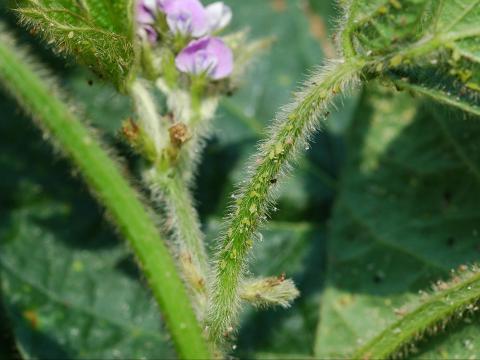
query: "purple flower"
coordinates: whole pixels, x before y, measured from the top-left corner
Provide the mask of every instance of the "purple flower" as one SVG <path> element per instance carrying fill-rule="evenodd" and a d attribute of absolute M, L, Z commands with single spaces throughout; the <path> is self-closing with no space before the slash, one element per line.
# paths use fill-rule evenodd
<path fill-rule="evenodd" d="M 222 29 L 228 25 L 232 17 L 232 13 L 230 8 L 222 2 L 219 1 L 204 7 L 199 0 L 137 0 L 136 11 L 136 20 L 138 28 L 138 34 L 143 39 L 147 39 L 152 43 L 156 42 L 158 35 L 154 27 L 157 17 L 159 13 L 164 13 L 169 28 L 172 33 L 198 38 L 214 33 Z"/>
<path fill-rule="evenodd" d="M 226 5 L 222 2 L 216 2 L 207 6 L 206 9 L 209 25 L 209 32 L 213 33 L 223 29 L 229 24 L 232 18 L 232 12 L 230 7 Z"/>
<path fill-rule="evenodd" d="M 158 5 L 162 11 L 166 14 L 168 26 L 174 34 L 189 35 L 196 37 L 200 37 L 206 35 L 209 30 L 209 23 L 206 10 L 205 9 L 199 0 L 158 0 Z"/>
<path fill-rule="evenodd" d="M 233 72 L 233 54 L 231 50 L 220 38 L 214 37 L 207 37 L 190 42 L 188 46 L 179 53 L 175 60 L 176 66 L 181 72 L 198 75 L 205 74 L 210 78 L 214 80 L 219 80 L 227 77 Z"/>

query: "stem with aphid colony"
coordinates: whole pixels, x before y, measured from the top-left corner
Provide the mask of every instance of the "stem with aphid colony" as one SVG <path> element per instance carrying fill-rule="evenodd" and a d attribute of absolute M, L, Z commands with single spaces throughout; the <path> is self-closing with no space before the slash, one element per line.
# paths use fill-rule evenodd
<path fill-rule="evenodd" d="M 236 200 L 232 207 L 232 212 L 227 221 L 226 231 L 221 238 L 215 261 L 215 278 L 211 293 L 208 322 L 210 339 L 218 343 L 232 330 L 236 319 L 239 305 L 239 290 L 246 265 L 249 251 L 253 244 L 253 240 L 260 225 L 267 218 L 270 206 L 274 198 L 274 190 L 278 178 L 288 170 L 289 164 L 301 150 L 307 146 L 307 142 L 317 125 L 318 117 L 326 118 L 329 105 L 336 94 L 351 86 L 364 66 L 364 62 L 355 60 L 347 62 L 340 61 L 331 64 L 306 84 L 305 90 L 296 94 L 297 101 L 284 109 L 272 127 L 267 141 L 263 143 L 249 168 L 253 168 L 246 185 L 241 187 L 236 196 Z"/>

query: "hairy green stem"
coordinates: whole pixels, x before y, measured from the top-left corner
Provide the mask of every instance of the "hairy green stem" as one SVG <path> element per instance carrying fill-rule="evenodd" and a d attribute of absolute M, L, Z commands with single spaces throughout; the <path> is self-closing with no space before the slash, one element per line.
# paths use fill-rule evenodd
<path fill-rule="evenodd" d="M 288 107 L 280 114 L 271 130 L 267 141 L 263 143 L 249 168 L 251 177 L 235 196 L 236 201 L 232 208 L 233 212 L 228 218 L 225 235 L 219 240 L 219 247 L 216 257 L 215 279 L 211 292 L 208 322 L 210 336 L 212 341 L 219 342 L 233 330 L 233 325 L 236 319 L 239 305 L 239 291 L 249 252 L 259 227 L 266 218 L 274 197 L 274 192 L 279 177 L 288 170 L 288 164 L 300 151 L 308 147 L 308 139 L 317 125 L 317 118 L 326 118 L 328 107 L 334 95 L 343 90 L 352 80 L 356 80 L 358 74 L 364 66 L 363 62 L 354 60 L 349 62 L 338 61 L 336 64 L 326 67 L 325 71 L 313 78 L 304 91 L 296 94 L 297 101 Z"/>
<path fill-rule="evenodd" d="M 160 116 L 155 100 L 149 90 L 141 80 L 136 80 L 130 90 L 142 128 L 146 130 L 141 135 L 149 142 L 154 142 L 156 150 L 153 154 L 141 154 L 154 164 L 144 173 L 144 180 L 152 191 L 154 200 L 166 205 L 166 229 L 172 233 L 178 260 L 185 281 L 189 288 L 198 318 L 202 320 L 205 316 L 207 299 L 206 283 L 209 271 L 209 266 L 199 219 L 184 173 L 186 168 L 193 168 L 194 153 L 199 152 L 198 148 L 193 151 L 191 142 L 194 141 L 194 146 L 200 147 L 201 136 L 198 129 L 205 118 L 200 110 L 194 112 L 190 97 L 184 92 L 179 90 L 172 93 L 168 86 L 163 83 L 158 88 L 166 94 L 169 110 L 173 112 L 176 123 L 168 124 L 166 120 Z M 187 119 L 179 117 L 186 114 Z M 217 107 L 213 106 L 213 113 Z"/>
<path fill-rule="evenodd" d="M 446 290 L 439 290 L 439 292 L 431 296 L 422 304 L 399 320 L 388 327 L 377 336 L 355 352 L 352 357 L 354 359 L 387 359 L 401 357 L 407 354 L 409 349 L 425 335 L 432 334 L 443 328 L 452 320 L 463 317 L 465 313 L 471 313 L 478 310 L 478 306 L 480 301 L 480 273 L 475 272 L 452 286 L 445 284 Z"/>
<path fill-rule="evenodd" d="M 88 128 L 75 118 L 65 105 L 52 95 L 51 89 L 45 86 L 44 82 L 35 72 L 34 68 L 26 64 L 20 56 L 21 50 L 15 47 L 12 40 L 4 35 L 0 35 L 0 78 L 4 86 L 16 98 L 23 108 L 33 116 L 38 123 L 49 135 L 60 150 L 67 156 L 80 171 L 88 185 L 97 196 L 98 201 L 107 209 L 119 231 L 129 242 L 152 289 L 154 295 L 160 307 L 178 353 L 181 358 L 211 358 L 210 352 L 194 313 L 185 288 L 173 258 L 159 235 L 153 219 L 121 172 L 118 166 L 110 157 L 99 141 L 91 133 Z"/>
<path fill-rule="evenodd" d="M 129 91 L 134 101 L 135 107 L 143 130 L 150 138 L 154 145 L 157 154 L 161 152 L 168 144 L 168 136 L 167 125 L 163 119 L 159 116 L 154 98 L 148 88 L 147 83 L 141 80 L 135 80 L 130 86 Z"/>
<path fill-rule="evenodd" d="M 174 169 L 164 173 L 155 169 L 151 169 L 146 175 L 146 180 L 150 185 L 154 192 L 166 205 L 166 211 L 171 230 L 176 243 L 179 261 L 183 276 L 193 295 L 194 306 L 198 317 L 201 321 L 205 316 L 207 301 L 206 281 L 208 276 L 209 268 L 208 260 L 204 244 L 204 237 L 200 227 L 200 223 L 197 211 L 193 205 L 194 203 L 189 190 L 184 181 Z"/>
<path fill-rule="evenodd" d="M 340 40 L 341 46 L 343 53 L 344 58 L 351 58 L 355 57 L 356 53 L 352 40 L 352 35 L 353 17 L 356 9 L 353 7 L 356 5 L 349 5 L 344 15 L 345 19 L 344 21 L 343 30 L 340 32 L 341 36 Z"/>

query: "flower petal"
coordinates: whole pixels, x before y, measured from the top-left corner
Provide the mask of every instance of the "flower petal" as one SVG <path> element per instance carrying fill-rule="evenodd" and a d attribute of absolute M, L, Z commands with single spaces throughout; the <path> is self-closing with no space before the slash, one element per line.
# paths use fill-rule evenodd
<path fill-rule="evenodd" d="M 156 5 L 156 1 L 154 0 L 140 0 L 137 2 L 136 13 L 136 21 L 141 24 L 153 24 L 155 21 Z"/>
<path fill-rule="evenodd" d="M 206 11 L 205 9 L 199 0 L 163 0 L 160 4 L 160 9 L 167 15 L 167 22 L 171 31 L 176 34 L 179 33 L 183 35 L 190 35 L 196 37 L 200 37 L 206 34 L 209 29 L 209 25 Z"/>
<path fill-rule="evenodd" d="M 205 74 L 213 80 L 219 80 L 227 77 L 233 72 L 233 54 L 231 50 L 220 38 L 212 37 L 206 37 L 201 39 L 193 41 L 184 49 L 178 55 L 175 62 L 178 69 L 182 72 L 198 75 Z"/>
<path fill-rule="evenodd" d="M 232 11 L 230 7 L 226 5 L 222 2 L 216 2 L 207 6 L 206 9 L 209 25 L 209 29 L 211 33 L 224 29 L 231 22 L 232 16 Z"/>

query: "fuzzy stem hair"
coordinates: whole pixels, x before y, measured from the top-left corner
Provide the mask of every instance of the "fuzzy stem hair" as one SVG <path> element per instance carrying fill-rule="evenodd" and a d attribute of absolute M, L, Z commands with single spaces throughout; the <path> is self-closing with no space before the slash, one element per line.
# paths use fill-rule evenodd
<path fill-rule="evenodd" d="M 208 260 L 204 244 L 204 236 L 201 230 L 198 214 L 193 204 L 193 200 L 189 190 L 184 181 L 174 169 L 166 173 L 152 167 L 145 175 L 145 179 L 152 190 L 154 198 L 165 204 L 168 223 L 166 227 L 170 229 L 175 243 L 180 268 L 184 279 L 191 292 L 193 304 L 199 320 L 203 320 L 206 312 L 207 299 L 206 282 L 208 277 L 209 267 Z"/>
<path fill-rule="evenodd" d="M 139 262 L 141 268 L 163 313 L 164 320 L 170 332 L 180 358 L 199 358 L 206 359 L 212 357 L 208 346 L 189 300 L 187 293 L 174 261 L 158 231 L 153 217 L 139 199 L 138 195 L 123 175 L 119 167 L 109 155 L 97 137 L 69 111 L 68 107 L 54 96 L 50 88 L 44 85 L 46 81 L 37 75 L 36 68 L 24 61 L 26 57 L 22 51 L 16 47 L 12 39 L 3 33 L 0 26 L 0 82 L 17 100 L 21 107 L 32 116 L 56 146 L 78 169 L 101 205 L 106 208 L 118 230 L 129 242 Z"/>
<path fill-rule="evenodd" d="M 146 130 L 142 135 L 155 144 L 155 153 L 151 156 L 142 153 L 151 163 L 143 175 L 144 182 L 150 188 L 153 200 L 165 207 L 165 231 L 171 235 L 175 244 L 175 250 L 183 278 L 189 289 L 192 300 L 198 319 L 204 319 L 206 314 L 207 296 L 206 283 L 209 272 L 209 266 L 199 219 L 188 184 L 191 183 L 185 173 L 191 174 L 202 147 L 206 124 L 213 116 L 218 102 L 215 98 L 206 100 L 200 103 L 199 109 L 193 109 L 191 97 L 187 92 L 180 90 L 172 90 L 161 80 L 156 81 L 158 89 L 164 93 L 167 98 L 167 106 L 176 122 L 170 128 L 165 118 L 160 116 L 157 106 L 151 92 L 141 80 L 136 80 L 130 90 L 142 128 Z M 176 127 L 184 131 L 180 139 L 168 132 Z"/>
<path fill-rule="evenodd" d="M 436 293 L 430 296 L 420 305 L 397 321 L 390 325 L 374 338 L 360 348 L 352 355 L 351 359 L 382 359 L 403 358 L 407 356 L 416 343 L 428 335 L 433 335 L 444 328 L 452 321 L 463 318 L 478 311 L 480 303 L 480 272 L 476 268 L 464 275 L 455 277 L 450 283 L 439 282 L 440 286 L 437 285 Z"/>
<path fill-rule="evenodd" d="M 226 221 L 226 229 L 219 241 L 215 261 L 215 277 L 211 291 L 208 321 L 209 334 L 212 341 L 219 343 L 232 331 L 236 320 L 240 302 L 239 290 L 246 267 L 249 251 L 253 244 L 259 227 L 266 219 L 275 198 L 275 188 L 280 177 L 288 171 L 290 162 L 308 146 L 308 140 L 317 127 L 319 118 L 326 118 L 329 106 L 334 96 L 357 81 L 358 75 L 364 66 L 364 62 L 356 61 L 348 62 L 336 61 L 325 67 L 305 85 L 305 89 L 295 94 L 296 101 L 283 109 L 269 131 L 267 140 L 260 145 L 258 153 L 254 156 L 249 167 L 249 179 L 234 195 L 236 200 Z"/>

